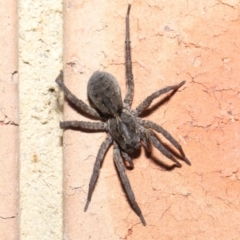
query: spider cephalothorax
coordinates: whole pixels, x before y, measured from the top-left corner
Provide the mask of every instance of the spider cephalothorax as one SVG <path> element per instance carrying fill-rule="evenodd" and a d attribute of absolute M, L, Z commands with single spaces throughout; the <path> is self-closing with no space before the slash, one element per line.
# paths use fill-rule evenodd
<path fill-rule="evenodd" d="M 106 72 L 95 71 L 88 82 L 88 95 L 90 100 L 97 110 L 89 106 L 82 101 L 76 98 L 66 87 L 62 81 L 62 71 L 56 81 L 65 94 L 67 99 L 77 107 L 89 115 L 100 120 L 102 120 L 98 122 L 70 121 L 65 121 L 60 123 L 60 128 L 78 128 L 85 130 L 105 131 L 109 134 L 100 147 L 94 166 L 93 173 L 89 185 L 87 201 L 84 211 L 86 211 L 91 200 L 92 195 L 99 173 L 100 167 L 106 152 L 112 143 L 114 146 L 114 161 L 123 185 L 129 200 L 134 210 L 140 218 L 143 224 L 146 225 L 143 215 L 136 201 L 128 179 L 125 173 L 125 166 L 123 160 L 127 161 L 130 166 L 133 167 L 133 163 L 129 154 L 135 150 L 140 148 L 141 143 L 148 151 L 150 143 L 160 151 L 165 156 L 175 162 L 179 168 L 181 165 L 170 152 L 156 137 L 152 130 L 160 133 L 176 147 L 179 151 L 183 160 L 190 165 L 189 161 L 186 157 L 179 143 L 165 130 L 159 125 L 148 120 L 143 120 L 138 117 L 151 103 L 153 100 L 161 95 L 170 91 L 175 91 L 185 83 L 184 81 L 177 85 L 166 87 L 150 95 L 134 110 L 130 109 L 133 98 L 133 94 L 134 86 L 132 70 L 131 53 L 129 27 L 129 15 L 131 5 L 129 5 L 126 17 L 126 32 L 125 49 L 126 57 L 125 62 L 126 66 L 127 92 L 123 102 L 122 100 L 121 91 L 117 81 L 114 76 Z"/>

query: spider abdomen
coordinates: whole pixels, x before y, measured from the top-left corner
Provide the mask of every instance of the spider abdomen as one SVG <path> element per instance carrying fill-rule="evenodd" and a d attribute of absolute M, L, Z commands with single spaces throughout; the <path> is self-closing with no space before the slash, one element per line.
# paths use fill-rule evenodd
<path fill-rule="evenodd" d="M 102 114 L 106 116 L 116 116 L 121 111 L 123 107 L 121 93 L 120 88 L 117 81 L 114 76 L 106 72 L 95 71 L 89 80 L 88 85 L 88 94 L 89 98 L 91 101 Z"/>

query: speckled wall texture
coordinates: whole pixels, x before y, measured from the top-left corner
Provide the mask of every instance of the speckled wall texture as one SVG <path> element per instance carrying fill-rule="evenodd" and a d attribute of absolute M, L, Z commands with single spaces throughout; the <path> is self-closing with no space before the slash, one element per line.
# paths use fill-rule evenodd
<path fill-rule="evenodd" d="M 59 128 L 59 124 L 61 113 L 59 98 L 58 89 L 54 80 L 62 67 L 62 31 L 63 27 L 62 10 L 62 2 L 57 0 L 43 1 L 21 0 L 19 4 L 19 43 L 20 59 L 19 63 L 20 83 L 20 151 L 21 155 L 20 182 L 20 206 L 21 210 L 20 231 L 22 240 L 32 239 L 57 240 L 62 239 L 62 155 L 61 140 L 62 132 Z"/>

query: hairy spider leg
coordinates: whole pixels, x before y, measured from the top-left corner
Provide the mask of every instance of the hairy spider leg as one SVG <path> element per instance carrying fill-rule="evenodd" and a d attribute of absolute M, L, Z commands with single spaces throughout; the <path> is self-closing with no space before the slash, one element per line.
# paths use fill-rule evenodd
<path fill-rule="evenodd" d="M 132 70 L 131 51 L 130 31 L 129 28 L 129 18 L 131 6 L 129 3 L 126 18 L 126 30 L 125 49 L 125 64 L 127 83 L 127 91 L 126 95 L 124 99 L 124 106 L 126 109 L 130 109 L 132 103 L 134 91 L 134 83 Z"/>
<path fill-rule="evenodd" d="M 156 149 L 157 149 L 164 155 L 169 159 L 176 163 L 177 166 L 180 167 L 182 166 L 173 156 L 159 141 L 154 135 L 152 132 L 149 137 L 150 142 L 151 142 Z"/>
<path fill-rule="evenodd" d="M 181 87 L 181 86 L 185 84 L 186 81 L 183 81 L 177 85 L 171 86 L 166 87 L 158 91 L 157 91 L 146 98 L 134 111 L 137 117 L 138 116 L 145 110 L 145 109 L 149 107 L 153 100 L 161 95 L 173 90 L 174 91 L 175 91 Z"/>
<path fill-rule="evenodd" d="M 120 177 L 120 179 L 125 190 L 128 198 L 130 202 L 132 207 L 139 217 L 143 225 L 146 226 L 146 223 L 141 211 L 136 201 L 135 202 L 135 197 L 133 192 L 129 181 L 125 172 L 125 167 L 122 160 L 120 153 L 119 147 L 118 147 L 117 143 L 114 142 L 114 146 L 113 150 L 114 154 L 113 153 L 115 163 Z"/>
<path fill-rule="evenodd" d="M 60 73 L 58 77 L 57 77 L 55 81 L 63 92 L 67 99 L 78 108 L 82 110 L 82 111 L 95 118 L 100 119 L 102 119 L 101 118 L 98 112 L 94 109 L 89 106 L 81 100 L 79 99 L 69 91 L 69 90 L 64 84 L 62 80 L 63 78 L 63 71 L 60 71 Z"/>
<path fill-rule="evenodd" d="M 159 125 L 151 121 L 147 120 L 143 120 L 139 118 L 137 118 L 138 123 L 142 126 L 146 128 L 150 128 L 160 133 L 170 142 L 177 148 L 180 153 L 184 161 L 189 165 L 191 165 L 191 162 L 187 159 L 183 150 L 181 146 L 171 135 L 171 134 Z"/>
<path fill-rule="evenodd" d="M 92 195 L 97 179 L 99 175 L 100 168 L 105 155 L 109 147 L 112 143 L 113 142 L 112 137 L 108 136 L 104 142 L 102 143 L 98 152 L 94 166 L 92 175 L 90 180 L 88 193 L 87 200 L 86 204 L 84 208 L 84 212 L 86 212 L 88 208 L 88 206 L 91 200 Z"/>
<path fill-rule="evenodd" d="M 94 122 L 78 121 L 63 121 L 65 122 L 60 122 L 60 128 L 80 128 L 86 130 L 102 131 L 106 131 L 107 129 L 107 124 L 103 122 Z"/>

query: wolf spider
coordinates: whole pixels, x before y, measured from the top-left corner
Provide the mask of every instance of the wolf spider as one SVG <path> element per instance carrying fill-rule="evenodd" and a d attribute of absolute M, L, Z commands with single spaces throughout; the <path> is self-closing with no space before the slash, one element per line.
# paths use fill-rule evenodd
<path fill-rule="evenodd" d="M 134 85 L 132 69 L 130 39 L 129 22 L 129 17 L 131 5 L 128 5 L 126 17 L 125 61 L 127 84 L 127 91 L 123 103 L 122 101 L 120 88 L 115 77 L 108 73 L 97 71 L 93 73 L 88 83 L 88 96 L 90 100 L 95 106 L 97 110 L 89 106 L 70 92 L 62 81 L 63 76 L 62 71 L 56 80 L 56 82 L 64 93 L 68 101 L 92 117 L 102 120 L 98 122 L 70 121 L 60 122 L 60 127 L 64 129 L 69 128 L 79 128 L 83 130 L 106 131 L 108 136 L 101 145 L 97 155 L 89 185 L 87 200 L 84 211 L 87 211 L 97 179 L 99 175 L 100 167 L 104 158 L 104 156 L 111 144 L 113 144 L 113 151 L 114 161 L 121 181 L 133 209 L 139 217 L 143 225 L 147 224 L 137 203 L 129 181 L 125 172 L 125 166 L 122 159 L 128 162 L 129 166 L 133 168 L 133 161 L 129 155 L 136 149 L 139 149 L 142 143 L 146 150 L 150 150 L 150 143 L 164 155 L 175 163 L 175 166 L 181 167 L 181 165 L 170 152 L 156 137 L 152 130 L 162 134 L 180 152 L 182 160 L 190 165 L 190 161 L 186 158 L 181 146 L 167 131 L 157 124 L 148 120 L 143 120 L 138 117 L 147 107 L 149 107 L 153 100 L 161 95 L 170 91 L 175 91 L 181 87 L 186 81 L 183 81 L 177 85 L 166 87 L 148 96 L 136 109 L 132 110 L 130 108 L 133 98 Z"/>

